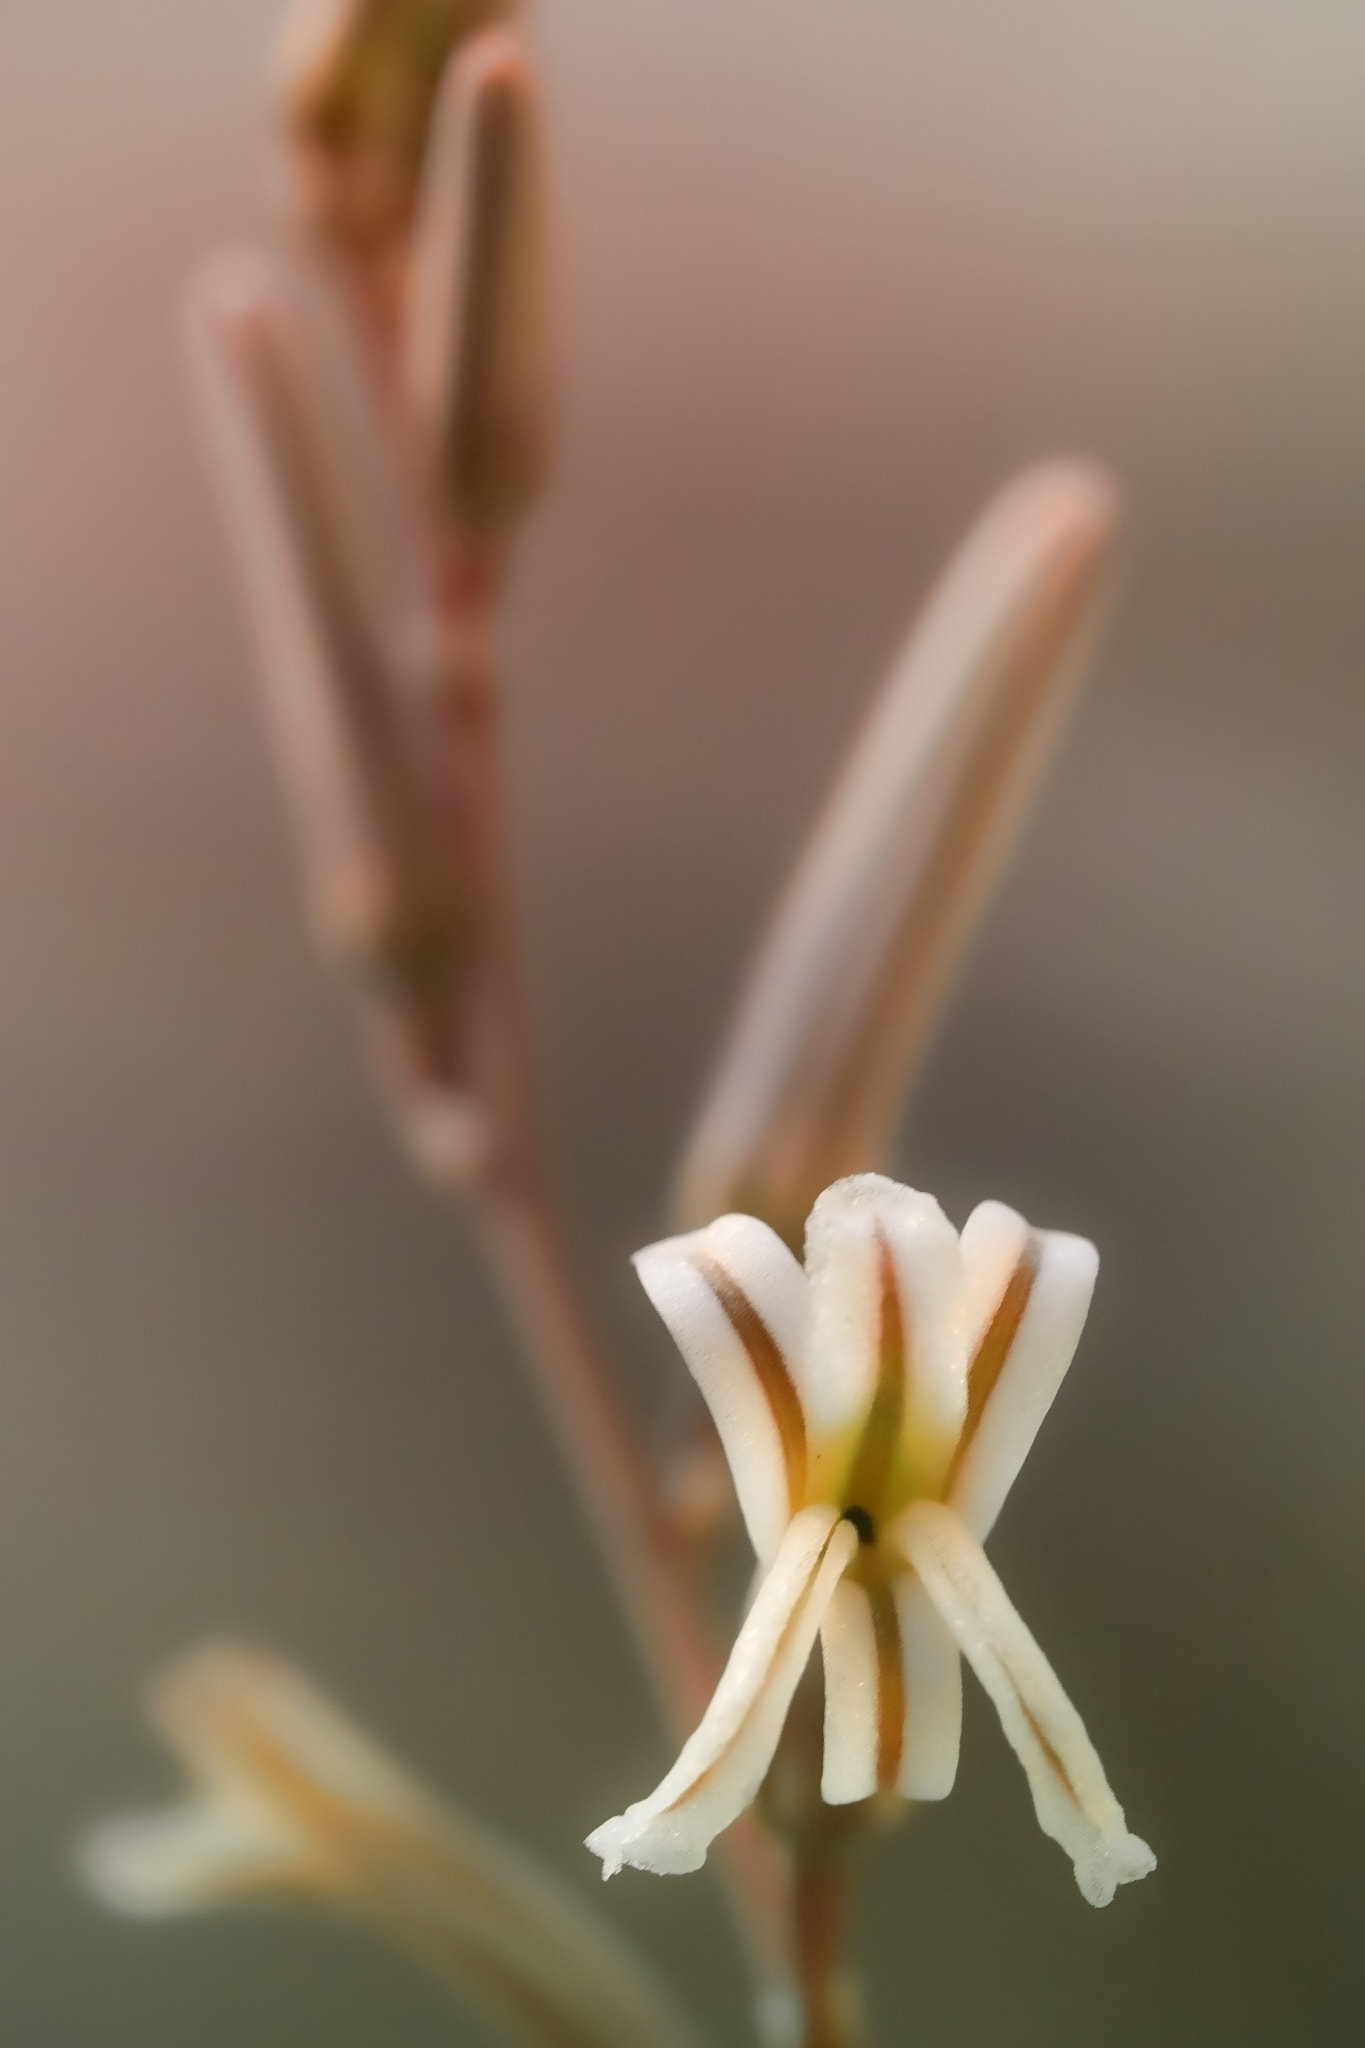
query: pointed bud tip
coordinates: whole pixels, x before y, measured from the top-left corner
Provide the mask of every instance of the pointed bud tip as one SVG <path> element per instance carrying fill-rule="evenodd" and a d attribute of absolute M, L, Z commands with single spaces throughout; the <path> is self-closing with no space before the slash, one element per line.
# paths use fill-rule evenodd
<path fill-rule="evenodd" d="M 479 31 L 458 49 L 449 68 L 450 77 L 458 75 L 467 91 L 479 95 L 490 89 L 501 87 L 523 92 L 534 91 L 534 77 L 523 35 L 513 26 L 501 23 Z"/>
<path fill-rule="evenodd" d="M 273 261 L 265 251 L 248 243 L 223 249 L 195 268 L 186 285 L 181 300 L 182 321 L 193 334 L 206 327 L 235 334 L 246 334 L 273 315 L 279 299 L 278 280 Z"/>
<path fill-rule="evenodd" d="M 404 374 L 418 456 L 438 506 L 471 534 L 500 535 L 523 517 L 542 490 L 550 460 L 551 366 L 547 202 L 539 92 L 523 40 L 512 28 L 496 25 L 469 39 L 449 62 L 439 93 L 415 230 L 406 319 Z"/>
<path fill-rule="evenodd" d="M 1122 496 L 1115 477 L 1099 463 L 1084 457 L 1058 457 L 1031 467 L 1006 485 L 996 502 L 999 514 L 1027 525 L 1042 539 L 1069 540 L 1099 550 L 1107 549 L 1116 536 L 1122 514 Z"/>

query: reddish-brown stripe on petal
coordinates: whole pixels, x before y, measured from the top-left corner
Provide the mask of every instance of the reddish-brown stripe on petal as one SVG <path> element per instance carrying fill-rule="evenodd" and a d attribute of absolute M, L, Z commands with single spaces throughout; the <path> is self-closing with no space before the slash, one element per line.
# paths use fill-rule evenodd
<path fill-rule="evenodd" d="M 783 1659 L 806 1614 L 831 1542 L 840 1525 L 836 1523 L 830 1530 L 812 1564 L 807 1582 L 786 1620 L 768 1663 L 769 1674 Z M 684 1788 L 664 1811 L 672 1812 L 685 1805 L 707 1784 L 745 1738 L 763 1701 L 764 1688 L 760 1687 L 731 1734 L 723 1751 Z"/>
<path fill-rule="evenodd" d="M 1003 1371 L 1018 1334 L 1037 1277 L 1039 1266 L 1037 1239 L 1030 1235 L 967 1370 L 967 1412 L 943 1491 L 947 1498 L 974 1437 L 985 1409 Z"/>
<path fill-rule="evenodd" d="M 899 1443 L 905 1403 L 909 1329 L 896 1268 L 889 1245 L 878 1237 L 879 1320 L 878 1377 L 845 1488 L 845 1504 L 862 1508 L 876 1520 L 885 1512 L 885 1496 Z"/>
<path fill-rule="evenodd" d="M 893 1590 L 886 1584 L 875 1584 L 866 1589 L 872 1617 L 878 1684 L 877 1760 L 877 1785 L 882 1791 L 894 1789 L 899 1778 L 904 1744 L 906 1694 L 899 1619 Z"/>
<path fill-rule="evenodd" d="M 795 1513 L 804 1501 L 808 1458 L 805 1419 L 798 1394 L 781 1349 L 750 1300 L 723 1265 L 708 1252 L 693 1253 L 694 1265 L 713 1293 L 741 1343 L 768 1402 L 778 1432 L 787 1478 L 789 1512 Z"/>
<path fill-rule="evenodd" d="M 1025 1720 L 1044 1755 L 1047 1762 L 1067 1796 L 1076 1807 L 1082 1811 L 1081 1802 L 1060 1757 L 1031 1710 L 1016 1689 L 1016 1697 Z"/>

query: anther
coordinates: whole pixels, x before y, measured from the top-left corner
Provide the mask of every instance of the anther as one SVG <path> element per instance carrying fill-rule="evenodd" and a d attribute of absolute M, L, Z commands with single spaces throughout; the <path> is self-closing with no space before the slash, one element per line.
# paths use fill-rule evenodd
<path fill-rule="evenodd" d="M 873 1517 L 864 1507 L 853 1505 L 844 1510 L 842 1519 L 847 1521 L 855 1528 L 861 1546 L 870 1546 L 876 1543 L 876 1527 Z"/>

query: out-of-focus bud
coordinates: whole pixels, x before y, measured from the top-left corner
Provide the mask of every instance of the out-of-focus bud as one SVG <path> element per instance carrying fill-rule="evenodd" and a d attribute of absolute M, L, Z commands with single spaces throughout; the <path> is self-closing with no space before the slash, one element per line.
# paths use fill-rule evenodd
<path fill-rule="evenodd" d="M 497 534 L 523 515 L 542 487 L 548 466 L 550 434 L 550 367 L 547 206 L 540 97 L 520 39 L 512 30 L 489 30 L 466 43 L 451 60 L 435 111 L 412 253 L 405 359 L 406 381 L 419 462 L 437 502 L 461 529 L 474 536 Z"/>
<path fill-rule="evenodd" d="M 516 0 L 296 0 L 285 20 L 275 60 L 276 95 L 299 212 L 314 230 L 344 245 L 367 245 L 405 229 L 414 204 L 433 101 L 450 52 L 463 37 L 516 13 Z"/>
<path fill-rule="evenodd" d="M 321 403 L 325 382 L 312 358 L 302 303 L 269 258 L 248 250 L 217 258 L 196 283 L 187 309 L 192 358 L 222 500 L 243 569 L 278 760 L 302 848 L 312 918 L 324 942 L 359 970 L 375 998 L 373 1006 L 401 1107 L 413 1099 L 438 1103 L 445 1178 L 473 1169 L 479 1149 L 479 1120 L 464 1091 L 460 1015 L 470 948 L 465 914 L 440 825 L 418 726 L 420 680 L 400 656 L 395 622 L 383 618 L 377 573 L 351 509 L 365 491 L 348 491 L 337 419 Z"/>
<path fill-rule="evenodd" d="M 680 1169 L 676 1203 L 685 1228 L 734 1208 L 759 1214 L 799 1247 L 803 1222 L 819 1190 L 841 1177 L 881 1165 L 908 1084 L 1060 731 L 1090 643 L 1116 524 L 1117 498 L 1107 475 L 1084 463 L 1058 463 L 1024 474 L 997 497 L 950 565 L 862 730 L 768 931 Z"/>
<path fill-rule="evenodd" d="M 300 1672 L 264 1651 L 213 1642 L 168 1668 L 148 1690 L 147 1717 L 181 1759 L 191 1781 L 191 1798 L 163 1812 L 115 1817 L 94 1828 L 78 1846 L 78 1868 L 96 1899 L 116 1913 L 155 1919 L 238 1903 L 313 1902 L 354 1914 L 419 1960 L 527 2048 L 697 2048 L 693 2032 L 610 1929 L 516 1851 L 434 1798 Z"/>

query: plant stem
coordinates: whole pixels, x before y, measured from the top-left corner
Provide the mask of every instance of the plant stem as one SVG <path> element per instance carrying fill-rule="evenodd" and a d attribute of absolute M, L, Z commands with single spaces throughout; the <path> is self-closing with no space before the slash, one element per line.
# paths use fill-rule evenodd
<path fill-rule="evenodd" d="M 828 1807 L 821 1797 L 824 1708 L 823 1668 L 813 1660 L 796 1689 L 774 1757 L 757 1799 L 757 1809 L 771 1832 L 791 1847 L 792 1869 L 790 1941 L 801 2016 L 800 2048 L 859 2048 L 864 2039 L 858 1981 L 846 1958 L 846 1940 L 851 1876 L 849 1852 L 875 1821 L 876 1801 Z"/>
<path fill-rule="evenodd" d="M 850 1888 L 849 1869 L 843 1847 L 835 1845 L 797 1851 L 794 1892 L 795 1939 L 803 2013 L 803 2048 L 856 2048 L 864 2039 L 857 1985 L 844 1959 Z"/>
<path fill-rule="evenodd" d="M 457 1068 L 473 1089 L 485 1131 L 485 1150 L 475 1184 L 461 1188 L 551 1425 L 672 1736 L 683 1739 L 701 1718 L 722 1666 L 699 1611 L 688 1556 L 661 1511 L 661 1487 L 622 1407 L 584 1306 L 553 1199 L 543 1155 L 506 816 L 496 631 L 506 577 L 506 546 L 470 544 L 431 518 L 426 533 L 429 585 L 444 647 L 433 690 L 434 766 L 451 870 L 469 907 L 472 960 Z M 717 1843 L 731 1915 L 758 1987 L 782 2001 L 808 1978 L 794 1891 L 794 1857 L 745 1813 Z M 403 407 L 396 361 L 395 297 L 389 268 L 360 262 L 340 263 L 338 281 L 364 335 L 378 403 L 401 440 Z M 810 2037 L 804 2048 L 833 2048 L 836 2037 Z"/>
<path fill-rule="evenodd" d="M 719 1675 L 720 1660 L 699 1612 L 689 1552 L 662 1512 L 662 1487 L 625 1414 L 582 1300 L 543 1159 L 506 820 L 495 634 L 506 571 L 507 542 L 479 543 L 454 533 L 432 512 L 425 535 L 430 591 L 443 645 L 430 699 L 432 771 L 449 869 L 468 917 L 469 966 L 452 1001 L 454 1041 L 441 1048 L 429 1081 L 444 1076 L 473 1101 L 481 1137 L 473 1184 L 447 1170 L 446 1184 L 465 1197 L 612 1584 L 641 1651 L 669 1730 L 683 1738 L 700 1719 Z M 804 2048 L 855 2048 L 856 1998 L 841 1961 L 845 1912 L 844 1839 L 850 1824 L 819 1804 L 818 1728 L 812 1777 L 809 1730 L 801 1739 L 802 1818 L 775 1842 L 747 1813 L 717 1843 L 731 1911 L 758 1984 L 775 2010 L 800 1997 Z M 385 243 L 332 249 L 332 271 L 365 346 L 377 402 L 401 448 L 409 424 L 399 362 L 409 238 L 406 228 Z"/>
<path fill-rule="evenodd" d="M 452 550 L 441 562 L 436 587 L 446 630 L 446 663 L 437 708 L 442 795 L 452 861 L 470 898 L 474 955 L 467 1059 L 489 1138 L 471 1204 L 485 1250 L 595 1536 L 605 1569 L 635 1635 L 670 1731 L 680 1739 L 699 1721 L 719 1675 L 719 1659 L 700 1617 L 680 1547 L 660 1511 L 660 1487 L 623 1411 L 582 1304 L 541 1158 L 514 891 L 505 823 L 499 701 L 491 615 L 500 579 L 497 569 Z M 746 1817 L 721 1845 L 730 1903 L 752 1965 L 763 1983 L 787 1977 L 793 1968 L 790 1876 L 785 1855 Z"/>

